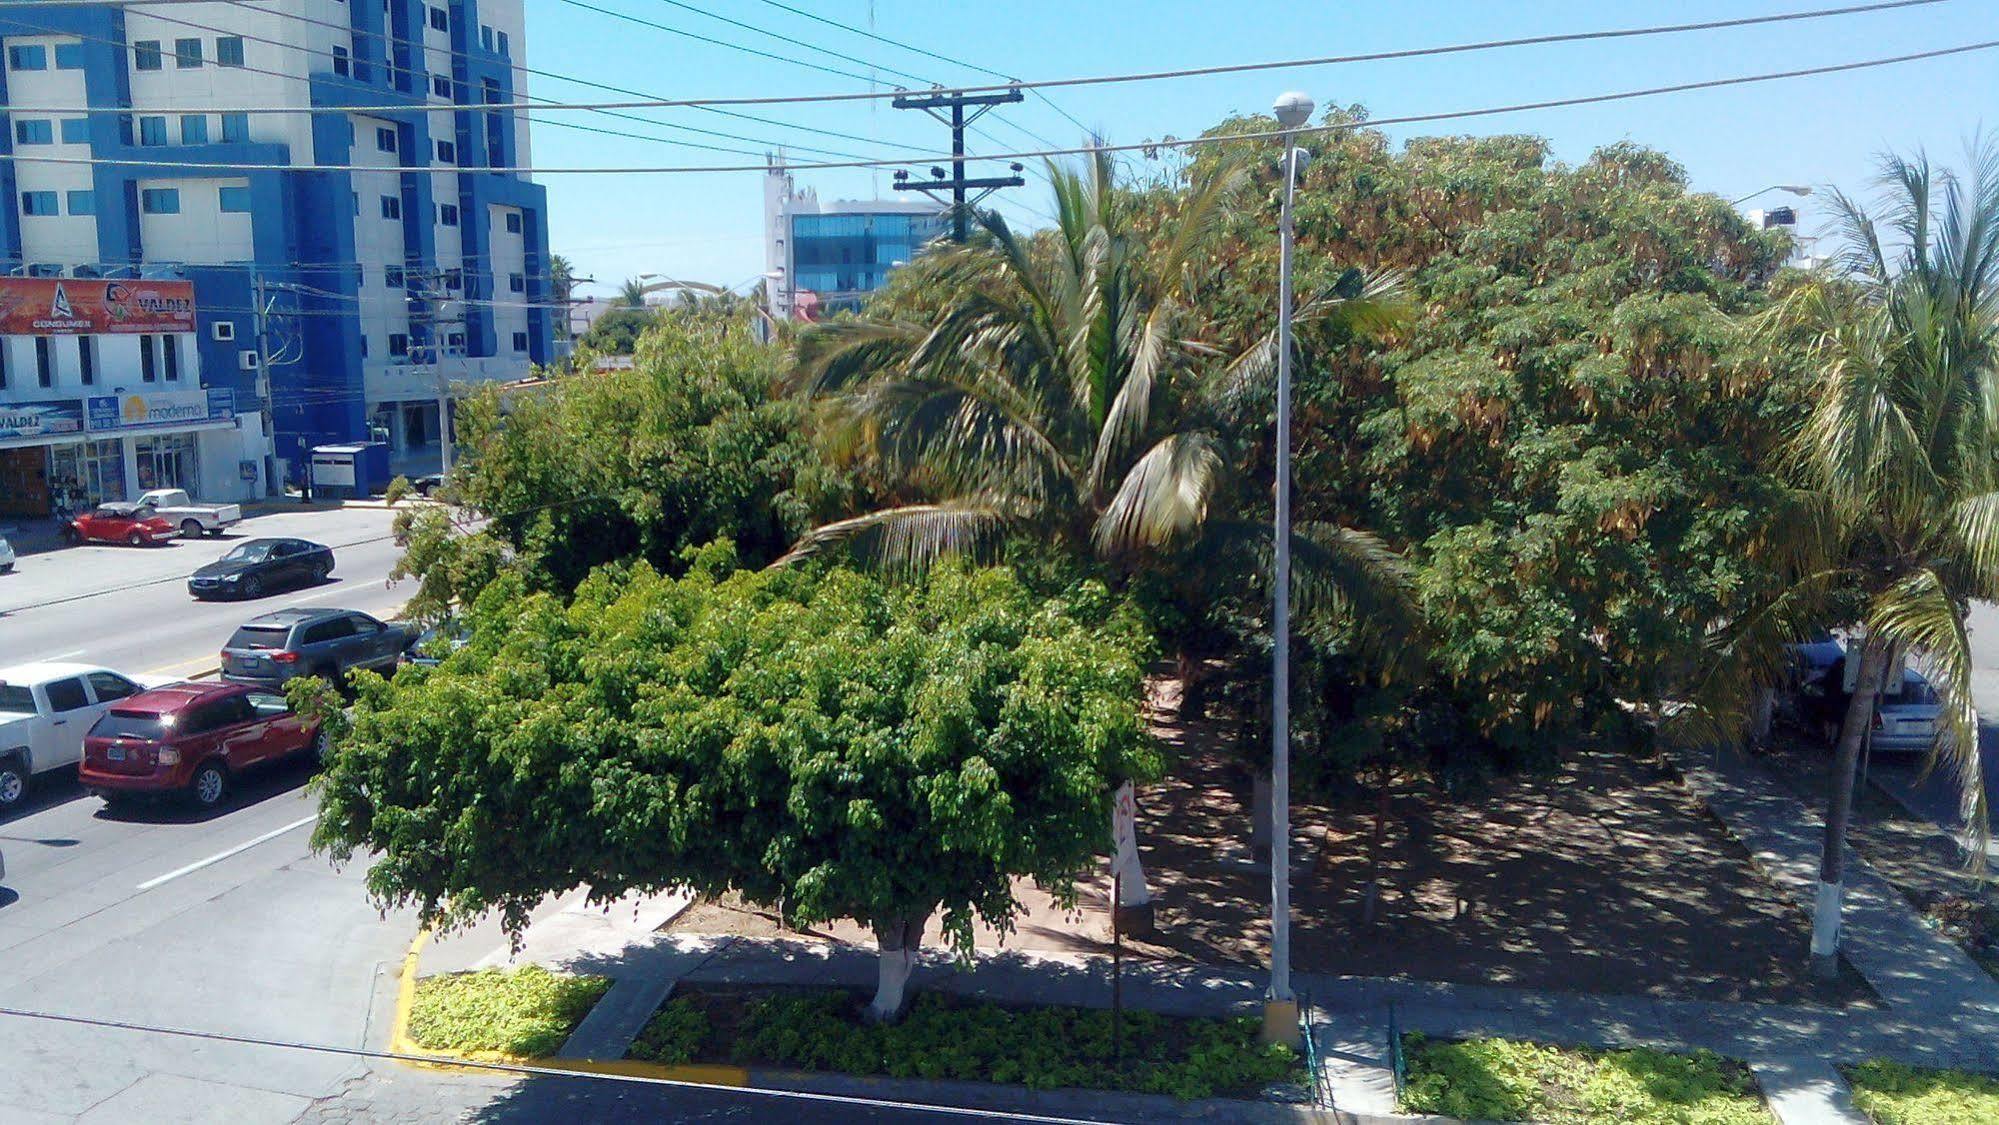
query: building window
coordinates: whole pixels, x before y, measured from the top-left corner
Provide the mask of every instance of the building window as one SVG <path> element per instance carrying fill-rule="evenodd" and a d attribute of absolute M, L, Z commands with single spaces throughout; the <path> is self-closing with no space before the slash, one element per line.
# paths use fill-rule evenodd
<path fill-rule="evenodd" d="M 39 71 L 48 68 L 45 47 L 38 45 L 21 45 L 7 48 L 7 57 L 9 69 L 17 71 Z"/>
<path fill-rule="evenodd" d="M 175 53 L 177 69 L 188 69 L 199 68 L 202 63 L 202 41 L 198 38 L 177 38 Z"/>
<path fill-rule="evenodd" d="M 27 277 L 54 278 L 61 277 L 63 268 L 61 264 L 55 263 L 35 263 L 27 265 Z"/>
<path fill-rule="evenodd" d="M 163 361 L 164 380 L 170 382 L 179 381 L 178 337 L 173 335 L 160 335 L 160 339 Z"/>
<path fill-rule="evenodd" d="M 494 43 L 493 38 L 493 29 L 489 26 L 485 25 L 481 25 L 481 44 L 483 48 L 489 52 L 493 50 Z"/>
<path fill-rule="evenodd" d="M 446 339 L 446 346 L 456 354 L 463 354 L 466 342 L 466 335 L 461 332 L 451 332 Z"/>
<path fill-rule="evenodd" d="M 222 213 L 249 213 L 251 209 L 251 198 L 250 189 L 246 186 L 224 186 L 219 189 L 219 208 Z"/>
<path fill-rule="evenodd" d="M 456 204 L 442 204 L 439 209 L 439 221 L 443 226 L 454 227 L 459 226 L 459 210 Z"/>
<path fill-rule="evenodd" d="M 377 146 L 380 151 L 392 153 L 397 152 L 397 130 L 392 127 L 377 127 Z"/>
<path fill-rule="evenodd" d="M 508 233 L 517 234 L 522 233 L 523 227 L 522 215 L 518 212 L 508 212 L 506 215 L 505 228 Z"/>
<path fill-rule="evenodd" d="M 442 8 L 431 8 L 429 12 L 429 23 L 432 28 L 441 31 L 448 31 L 449 27 L 448 13 Z"/>
<path fill-rule="evenodd" d="M 226 143 L 240 143 L 249 141 L 249 119 L 247 113 L 226 113 L 221 115 L 221 140 Z"/>
<path fill-rule="evenodd" d="M 153 188 L 140 191 L 142 211 L 149 214 L 180 214 L 180 202 L 178 190 L 169 188 Z"/>
<path fill-rule="evenodd" d="M 409 350 L 408 335 L 400 333 L 391 333 L 388 338 L 388 347 L 391 357 L 402 358 L 407 357 Z"/>
<path fill-rule="evenodd" d="M 349 52 L 346 48 L 339 46 L 334 46 L 331 51 L 332 59 L 332 69 L 335 75 L 347 78 L 350 74 L 350 61 Z"/>
<path fill-rule="evenodd" d="M 139 118 L 140 131 L 139 144 L 153 146 L 167 145 L 168 141 L 166 118 L 162 116 L 143 116 Z"/>
<path fill-rule="evenodd" d="M 15 122 L 15 143 L 24 145 L 43 144 L 52 144 L 54 140 L 53 123 L 47 119 L 22 119 Z"/>
<path fill-rule="evenodd" d="M 444 285 L 449 290 L 458 290 L 463 288 L 463 270 L 455 267 L 444 270 Z"/>
<path fill-rule="evenodd" d="M 140 354 L 142 381 L 149 383 L 157 381 L 155 346 L 155 337 L 148 335 L 139 335 L 138 340 Z"/>
<path fill-rule="evenodd" d="M 90 140 L 88 118 L 63 118 L 60 123 L 60 136 L 63 144 L 88 144 Z"/>
<path fill-rule="evenodd" d="M 45 388 L 52 387 L 54 382 L 54 363 L 52 351 L 52 338 L 38 335 L 35 339 L 36 360 L 39 386 Z"/>
<path fill-rule="evenodd" d="M 21 211 L 24 216 L 53 216 L 59 214 L 57 193 L 53 191 L 29 191 L 21 193 Z"/>
<path fill-rule="evenodd" d="M 528 351 L 528 334 L 524 332 L 515 332 L 512 336 L 512 340 L 513 350 L 517 353 L 523 353 Z"/>
<path fill-rule="evenodd" d="M 452 86 L 450 77 L 435 74 L 432 78 L 432 88 L 435 96 L 449 100 L 452 96 Z"/>
<path fill-rule="evenodd" d="M 519 273 L 511 273 L 509 276 L 509 291 L 517 293 L 521 293 L 525 292 L 525 278 L 523 274 Z"/>
<path fill-rule="evenodd" d="M 159 40 L 142 40 L 133 42 L 133 65 L 135 70 L 144 71 L 156 71 L 162 69 L 162 46 Z"/>
<path fill-rule="evenodd" d="M 96 351 L 96 342 L 94 337 L 87 335 L 79 335 L 77 339 L 80 377 L 82 385 L 90 386 L 95 384 Z"/>
<path fill-rule="evenodd" d="M 78 70 L 83 68 L 85 63 L 84 45 L 81 43 L 57 44 L 54 50 L 54 59 L 56 70 Z"/>
<path fill-rule="evenodd" d="M 498 53 L 504 57 L 509 56 L 510 52 L 509 47 L 509 39 L 507 33 L 503 31 L 497 33 L 498 49 Z"/>
<path fill-rule="evenodd" d="M 400 199 L 395 196 L 383 195 L 380 199 L 381 214 L 384 219 L 397 220 L 401 218 Z"/>
<path fill-rule="evenodd" d="M 406 286 L 406 273 L 402 267 L 389 266 L 384 269 L 384 282 L 387 287 L 399 289 Z"/>
<path fill-rule="evenodd" d="M 454 143 L 440 140 L 436 142 L 436 148 L 437 160 L 442 163 L 451 164 L 456 163 L 456 151 Z"/>
<path fill-rule="evenodd" d="M 240 67 L 244 65 L 244 39 L 239 36 L 219 37 L 216 42 L 216 61 L 219 66 Z"/>
<path fill-rule="evenodd" d="M 208 127 L 206 115 L 194 114 L 180 117 L 180 126 L 181 144 L 186 145 L 206 144 L 208 140 Z"/>
<path fill-rule="evenodd" d="M 86 216 L 94 214 L 94 192 L 90 190 L 72 190 L 67 192 L 66 204 L 68 214 L 75 216 Z"/>

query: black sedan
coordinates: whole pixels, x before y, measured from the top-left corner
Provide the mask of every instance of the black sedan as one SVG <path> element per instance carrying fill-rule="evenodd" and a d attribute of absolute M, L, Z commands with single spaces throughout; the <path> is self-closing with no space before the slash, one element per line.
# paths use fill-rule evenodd
<path fill-rule="evenodd" d="M 305 540 L 282 538 L 257 538 L 240 543 L 220 559 L 196 570 L 187 583 L 190 594 L 198 599 L 219 597 L 256 598 L 273 589 L 316 584 L 325 580 L 333 570 L 334 560 L 331 548 Z"/>

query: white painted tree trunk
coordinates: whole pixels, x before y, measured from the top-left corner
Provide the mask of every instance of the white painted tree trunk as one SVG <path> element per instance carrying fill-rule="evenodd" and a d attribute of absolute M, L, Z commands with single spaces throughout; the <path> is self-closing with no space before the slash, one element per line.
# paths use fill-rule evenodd
<path fill-rule="evenodd" d="M 907 984 L 915 966 L 927 920 L 927 913 L 921 917 L 894 919 L 873 924 L 879 948 L 877 993 L 865 1013 L 874 1022 L 893 1022 L 901 1018 L 907 1004 Z"/>
<path fill-rule="evenodd" d="M 1115 850 L 1111 861 L 1117 900 L 1113 903 L 1114 921 L 1121 932 L 1128 935 L 1140 935 L 1152 932 L 1154 925 L 1154 915 L 1151 897 L 1137 847 L 1135 833 Z"/>
<path fill-rule="evenodd" d="M 1775 707 L 1775 693 L 1773 689 L 1764 688 L 1759 690 L 1753 706 L 1750 723 L 1750 734 L 1753 744 L 1760 746 L 1767 746 L 1771 738 Z"/>

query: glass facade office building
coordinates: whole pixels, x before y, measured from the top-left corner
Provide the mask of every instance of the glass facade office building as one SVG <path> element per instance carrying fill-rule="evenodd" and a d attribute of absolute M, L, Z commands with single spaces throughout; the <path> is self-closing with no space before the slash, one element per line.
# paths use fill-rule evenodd
<path fill-rule="evenodd" d="M 791 215 L 791 250 L 796 288 L 816 294 L 827 311 L 857 307 L 866 293 L 883 285 L 894 266 L 912 261 L 927 243 L 945 234 L 946 219 L 940 214 L 857 212 Z"/>

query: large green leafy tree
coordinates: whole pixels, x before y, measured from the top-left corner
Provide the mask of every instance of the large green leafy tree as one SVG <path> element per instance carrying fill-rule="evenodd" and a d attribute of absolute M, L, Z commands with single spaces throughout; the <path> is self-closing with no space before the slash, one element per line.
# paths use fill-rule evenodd
<path fill-rule="evenodd" d="M 661 571 L 678 569 L 683 549 L 724 536 L 735 542 L 747 564 L 763 565 L 779 555 L 811 523 L 816 504 L 838 503 L 841 485 L 804 437 L 805 407 L 771 390 L 783 363 L 781 351 L 757 341 L 745 318 L 666 317 L 644 337 L 633 369 L 576 375 L 536 392 L 489 391 L 461 402 L 458 423 L 464 458 L 451 483 L 451 496 L 464 510 L 406 515 L 398 527 L 408 551 L 398 573 L 421 580 L 412 611 L 434 617 L 472 596 L 506 564 L 521 567 L 534 587 L 566 592 L 602 563 L 644 558 Z"/>
<path fill-rule="evenodd" d="M 522 589 L 515 575 L 494 582 L 470 613 L 471 643 L 432 669 L 406 669 L 392 683 L 365 677 L 351 725 L 323 779 L 316 843 L 344 859 L 363 849 L 374 853 L 367 884 L 384 905 L 415 905 L 426 923 L 452 925 L 493 909 L 517 933 L 540 897 L 588 881 L 597 900 L 634 890 L 738 891 L 804 925 L 853 917 L 875 929 L 884 957 L 876 1014 L 894 1016 L 927 920 L 939 915 L 949 943 L 969 952 L 975 918 L 1004 930 L 1021 911 L 1012 880 L 1029 876 L 1064 898 L 1107 846 L 1111 787 L 1156 768 L 1138 709 L 1142 635 L 1099 584 L 1044 601 L 1006 569 L 936 568 L 922 582 L 893 585 L 851 570 L 736 571 L 733 550 L 715 544 L 677 581 L 644 568 L 606 568 L 581 585 L 570 604 Z"/>
<path fill-rule="evenodd" d="M 1373 529 L 1410 559 L 1430 638 L 1431 686 L 1398 696 L 1397 731 L 1449 731 L 1454 759 L 1531 761 L 1673 695 L 1698 658 L 1707 625 L 1735 614 L 1775 581 L 1756 555 L 1765 511 L 1782 489 L 1774 471 L 1783 412 L 1797 401 L 1797 388 L 1761 365 L 1748 325 L 1785 253 L 1782 239 L 1753 230 L 1722 199 L 1689 193 L 1683 171 L 1656 153 L 1617 145 L 1572 168 L 1550 162 L 1544 141 L 1523 137 L 1422 139 L 1396 152 L 1381 134 L 1360 128 L 1317 137 L 1298 208 L 1302 284 L 1321 287 L 1349 265 L 1402 272 L 1422 313 L 1392 348 L 1361 348 L 1308 323 L 1299 381 L 1298 511 L 1307 518 Z M 1277 248 L 1263 216 L 1243 213 L 1220 242 L 1231 284 L 1215 294 L 1213 314 L 1233 344 L 1252 339 L 1268 319 Z M 1271 183 L 1275 159 L 1254 165 Z"/>

